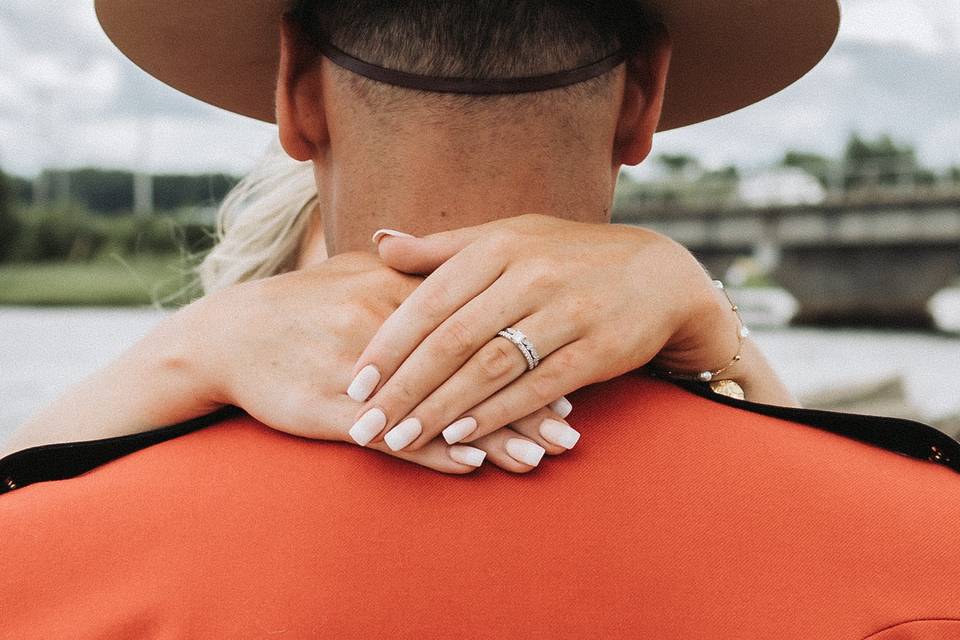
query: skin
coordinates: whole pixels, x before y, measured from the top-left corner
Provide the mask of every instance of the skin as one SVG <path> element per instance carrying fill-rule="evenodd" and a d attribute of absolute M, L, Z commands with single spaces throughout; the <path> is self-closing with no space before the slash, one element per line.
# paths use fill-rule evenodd
<path fill-rule="evenodd" d="M 565 450 L 541 436 L 543 419 L 563 420 L 548 404 L 569 391 L 643 365 L 655 356 L 670 368 L 697 370 L 722 366 L 736 349 L 736 321 L 691 255 L 661 235 L 607 224 L 616 177 L 622 164 L 637 164 L 648 155 L 659 115 L 671 49 L 665 33 L 653 34 L 646 49 L 610 74 L 608 88 L 583 103 L 554 108 L 555 96 L 536 96 L 527 102 L 468 108 L 405 100 L 390 117 L 354 98 L 346 73 L 312 54 L 289 25 L 283 26 L 276 110 L 281 141 L 289 156 L 314 162 L 323 226 L 310 232 L 296 272 L 232 287 L 204 298 L 170 316 L 118 360 L 75 387 L 24 425 L 0 454 L 41 443 L 122 435 L 188 419 L 227 404 L 237 404 L 271 427 L 302 436 L 348 442 L 351 423 L 373 405 L 384 407 L 389 423 L 369 447 L 443 472 L 472 472 L 436 434 L 455 416 L 474 415 L 479 428 L 466 439 L 502 468 L 520 473 L 533 467 L 510 454 L 509 441 L 535 442 L 553 454 Z M 729 371 L 754 400 L 788 404 L 793 402 L 749 339 L 740 362 Z M 542 365 L 526 375 L 518 350 L 501 339 L 489 340 L 499 327 L 540 317 L 546 321 L 529 330 L 546 356 Z M 374 362 L 384 374 L 379 388 L 365 406 L 346 397 L 345 390 L 359 368 Z M 413 412 L 423 415 L 423 435 L 401 451 L 391 451 L 382 440 L 390 427 Z M 419 237 L 370 243 L 372 232 L 383 227 L 398 228 Z M 455 325 L 462 328 L 462 348 L 454 353 L 435 350 Z M 494 348 L 499 369 L 478 366 Z M 464 302 L 481 300 L 468 316 L 456 316 Z"/>

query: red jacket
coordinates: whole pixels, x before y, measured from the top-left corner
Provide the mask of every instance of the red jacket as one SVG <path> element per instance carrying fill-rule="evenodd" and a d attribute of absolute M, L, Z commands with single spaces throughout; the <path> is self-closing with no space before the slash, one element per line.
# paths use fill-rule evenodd
<path fill-rule="evenodd" d="M 946 436 L 913 422 L 845 418 L 818 412 L 782 411 L 701 396 L 633 373 L 576 393 L 571 421 L 584 435 L 576 449 L 521 477 L 490 468 L 466 477 L 446 476 L 357 447 L 295 438 L 238 415 L 101 464 L 94 447 L 60 446 L 14 454 L 0 463 L 9 486 L 81 471 L 85 464 L 96 468 L 71 479 L 28 484 L 0 496 L 0 638 L 363 638 L 567 638 L 901 640 L 960 639 L 960 447 Z M 904 455 L 832 431 L 883 441 Z"/>

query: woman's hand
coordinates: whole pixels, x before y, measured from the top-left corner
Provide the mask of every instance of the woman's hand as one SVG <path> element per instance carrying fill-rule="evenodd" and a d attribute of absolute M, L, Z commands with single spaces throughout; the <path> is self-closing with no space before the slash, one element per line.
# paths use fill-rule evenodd
<path fill-rule="evenodd" d="M 228 403 L 239 406 L 268 426 L 291 434 L 319 439 L 352 442 L 347 433 L 358 405 L 343 393 L 351 364 L 382 323 L 423 278 L 398 273 L 372 254 L 343 254 L 311 268 L 230 287 L 201 299 L 164 319 L 154 330 L 110 365 L 80 383 L 22 427 L 4 449 L 8 452 L 44 443 L 92 439 L 133 433 L 197 417 Z M 449 446 L 440 439 L 417 451 L 392 452 L 383 442 L 374 446 L 380 451 L 447 473 L 467 473 L 487 459 L 514 472 L 532 469 L 512 458 L 507 450 L 524 441 L 529 448 L 535 444 L 506 428 L 471 446 Z"/>
<path fill-rule="evenodd" d="M 376 255 L 353 253 L 330 258 L 318 266 L 244 284 L 210 296 L 198 309 L 197 332 L 208 335 L 208 344 L 195 347 L 204 356 L 195 360 L 206 363 L 201 378 L 216 382 L 212 395 L 225 404 L 238 405 L 266 425 L 291 434 L 318 439 L 354 442 L 347 434 L 358 405 L 344 393 L 351 364 L 381 324 L 423 280 L 386 267 Z M 394 451 L 383 442 L 374 445 L 378 450 L 443 472 L 460 473 L 471 471 L 485 459 L 511 471 L 524 472 L 536 465 L 523 464 L 509 454 L 514 447 L 534 447 L 531 441 L 506 428 L 471 446 L 451 446 L 439 439 L 416 451 Z"/>
<path fill-rule="evenodd" d="M 737 317 L 695 258 L 680 245 L 653 231 L 616 225 L 576 223 L 546 216 L 529 215 L 421 238 L 381 236 L 379 250 L 386 263 L 405 273 L 431 273 L 384 323 L 354 366 L 351 390 L 368 399 L 357 415 L 361 424 L 371 412 L 386 417 L 376 434 L 366 434 L 373 443 L 385 439 L 415 451 L 442 433 L 448 442 L 472 442 L 510 423 L 522 425 L 518 430 L 545 447 L 568 448 L 579 436 L 554 413 L 565 404 L 564 395 L 589 384 L 606 380 L 649 363 L 680 373 L 717 369 L 729 363 L 739 348 Z M 518 347 L 496 334 L 506 327 L 516 327 L 532 341 L 543 361 L 530 371 Z"/>

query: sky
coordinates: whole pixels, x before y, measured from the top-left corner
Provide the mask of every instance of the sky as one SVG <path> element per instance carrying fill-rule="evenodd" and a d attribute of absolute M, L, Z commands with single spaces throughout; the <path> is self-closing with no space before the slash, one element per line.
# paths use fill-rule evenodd
<path fill-rule="evenodd" d="M 204 105 L 150 78 L 123 57 L 100 31 L 90 0 L 1 0 L 0 5 L 0 169 L 27 177 L 46 167 L 103 166 L 157 172 L 246 171 L 276 136 L 275 127 Z M 822 63 L 801 80 L 768 100 L 715 120 L 655 136 L 654 153 L 691 153 L 713 168 L 732 163 L 748 169 L 777 161 L 787 148 L 837 155 L 853 130 L 871 136 L 889 132 L 897 141 L 916 145 L 921 161 L 937 169 L 960 163 L 960 0 L 842 0 L 843 18 L 839 39 Z"/>

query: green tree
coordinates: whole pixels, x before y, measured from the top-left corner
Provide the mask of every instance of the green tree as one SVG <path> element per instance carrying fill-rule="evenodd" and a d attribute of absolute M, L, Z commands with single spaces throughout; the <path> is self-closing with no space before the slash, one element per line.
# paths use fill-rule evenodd
<path fill-rule="evenodd" d="M 14 212 L 13 207 L 11 187 L 6 174 L 0 169 L 0 261 L 5 260 L 11 255 L 18 240 L 20 229 L 20 223 Z"/>
<path fill-rule="evenodd" d="M 788 150 L 785 154 L 780 164 L 785 167 L 791 167 L 800 168 L 818 179 L 822 185 L 828 186 L 832 161 L 827 157 L 819 154 L 792 150 Z"/>
<path fill-rule="evenodd" d="M 844 157 L 847 173 L 847 186 L 857 186 L 874 182 L 880 184 L 896 184 L 904 180 L 923 181 L 924 175 L 916 160 L 915 150 L 910 145 L 898 145 L 888 134 L 881 135 L 872 141 L 853 133 L 845 146 Z"/>
<path fill-rule="evenodd" d="M 692 156 L 685 154 L 659 154 L 655 160 L 675 176 L 680 176 L 688 170 L 697 169 L 700 165 L 698 160 Z"/>
<path fill-rule="evenodd" d="M 171 210 L 189 206 L 212 206 L 219 202 L 237 182 L 237 178 L 223 174 L 204 174 L 200 175 L 158 175 L 154 177 L 154 204 L 158 210 Z"/>

